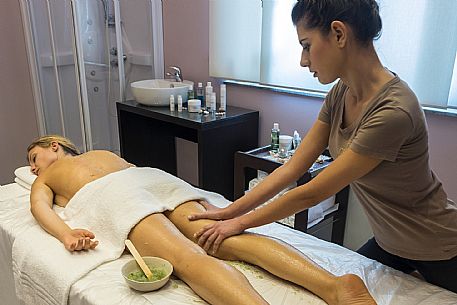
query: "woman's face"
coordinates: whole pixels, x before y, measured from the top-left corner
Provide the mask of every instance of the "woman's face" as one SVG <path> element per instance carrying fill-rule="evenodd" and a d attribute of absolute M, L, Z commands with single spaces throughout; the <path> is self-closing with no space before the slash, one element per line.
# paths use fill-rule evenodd
<path fill-rule="evenodd" d="M 337 72 L 339 67 L 338 61 L 339 63 L 338 49 L 332 41 L 331 38 L 331 34 L 327 37 L 324 36 L 319 29 L 307 29 L 301 21 L 296 28 L 299 42 L 303 49 L 302 50 L 300 65 L 303 67 L 308 67 L 313 76 L 318 78 L 319 82 L 323 84 L 331 83 L 339 77 Z"/>
<path fill-rule="evenodd" d="M 49 166 L 57 160 L 57 150 L 52 143 L 50 147 L 45 148 L 38 146 L 36 146 L 29 151 L 28 156 L 29 163 L 31 167 L 31 172 L 38 176 L 39 176 L 41 172 L 48 168 Z"/>

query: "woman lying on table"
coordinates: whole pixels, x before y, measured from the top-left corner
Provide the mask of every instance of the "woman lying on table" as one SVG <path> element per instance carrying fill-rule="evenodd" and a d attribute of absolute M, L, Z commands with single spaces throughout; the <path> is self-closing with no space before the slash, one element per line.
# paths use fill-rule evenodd
<path fill-rule="evenodd" d="M 211 257 L 197 244 L 193 234 L 204 226 L 215 222 L 211 220 L 188 221 L 188 215 L 206 211 L 198 201 L 188 201 L 181 204 L 172 210 L 149 215 L 137 223 L 130 232 L 128 237 L 136 246 L 142 256 L 157 256 L 169 260 L 174 265 L 174 274 L 185 282 L 200 296 L 211 304 L 237 305 L 244 304 L 267 304 L 240 272 L 219 259 L 244 261 L 258 266 L 279 277 L 297 284 L 311 291 L 323 299 L 329 304 L 375 304 L 361 279 L 353 274 L 335 276 L 314 264 L 306 256 L 289 245 L 272 238 L 256 234 L 247 233 L 226 239 Z M 45 136 L 32 143 L 28 149 L 28 158 L 32 172 L 39 175 L 32 186 L 31 199 L 31 210 L 38 223 L 50 234 L 62 242 L 66 249 L 70 251 L 90 250 L 96 248 L 98 244 L 93 233 L 85 229 L 71 228 L 51 209 L 54 203 L 64 208 L 72 198 L 81 188 L 111 173 L 130 169 L 133 165 L 109 151 L 91 151 L 80 155 L 75 147 L 68 139 L 58 136 Z"/>

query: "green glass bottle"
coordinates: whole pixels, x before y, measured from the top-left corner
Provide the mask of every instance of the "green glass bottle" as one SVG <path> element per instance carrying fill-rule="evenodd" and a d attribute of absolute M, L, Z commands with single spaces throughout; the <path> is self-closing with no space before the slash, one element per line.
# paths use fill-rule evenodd
<path fill-rule="evenodd" d="M 273 124 L 273 128 L 271 131 L 271 149 L 273 152 L 277 152 L 279 148 L 279 136 L 280 134 L 279 123 L 275 123 Z"/>

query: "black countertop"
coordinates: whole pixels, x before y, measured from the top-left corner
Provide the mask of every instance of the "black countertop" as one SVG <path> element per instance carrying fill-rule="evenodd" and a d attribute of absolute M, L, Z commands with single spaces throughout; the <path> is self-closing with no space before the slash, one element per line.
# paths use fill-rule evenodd
<path fill-rule="evenodd" d="M 134 113 L 179 125 L 196 129 L 209 129 L 233 124 L 242 120 L 247 119 L 253 115 L 258 116 L 258 111 L 232 106 L 228 106 L 224 115 L 216 115 L 214 112 L 206 115 L 198 113 L 189 113 L 186 108 L 181 112 L 176 111 L 171 112 L 168 106 L 149 106 L 140 104 L 134 100 L 128 100 L 130 101 L 117 102 L 119 109 L 127 110 Z"/>

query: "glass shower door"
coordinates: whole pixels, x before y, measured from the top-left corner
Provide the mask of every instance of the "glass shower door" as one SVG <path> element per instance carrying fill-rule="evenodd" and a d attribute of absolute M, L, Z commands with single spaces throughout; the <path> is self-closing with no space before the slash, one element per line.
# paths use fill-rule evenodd
<path fill-rule="evenodd" d="M 87 149 L 104 149 L 114 151 L 118 151 L 117 130 L 117 122 L 111 119 L 113 105 L 116 97 L 111 94 L 116 85 L 110 78 L 117 73 L 111 69 L 110 62 L 110 51 L 115 43 L 112 39 L 111 32 L 114 32 L 114 24 L 108 21 L 111 15 L 112 7 L 110 1 L 100 0 L 73 0 L 74 26 L 76 48 L 78 51 L 78 65 L 80 80 L 81 99 L 85 117 L 86 138 L 89 144 Z"/>
<path fill-rule="evenodd" d="M 26 2 L 29 14 L 28 15 L 32 34 L 35 64 L 39 86 L 39 95 L 44 127 L 46 134 L 59 134 L 70 138 L 80 150 L 85 150 L 86 145 L 84 135 L 85 131 L 82 122 L 82 111 L 80 104 L 77 84 L 75 57 L 73 45 L 73 31 L 71 7 L 68 1 L 36 0 L 31 0 Z"/>
<path fill-rule="evenodd" d="M 164 78 L 163 36 L 162 15 L 162 1 L 158 0 L 136 0 L 133 6 L 130 0 L 113 0 L 119 1 L 119 5 L 121 18 L 121 30 L 123 46 L 123 51 L 127 59 L 125 63 L 125 90 L 124 95 L 126 99 L 134 99 L 131 92 L 130 83 L 140 80 L 160 78 Z"/>
<path fill-rule="evenodd" d="M 20 0 L 22 6 L 34 88 L 40 132 L 46 134 L 59 134 L 70 138 L 81 151 L 96 149 L 104 149 L 119 153 L 119 146 L 116 101 L 132 98 L 129 83 L 140 79 L 163 78 L 163 55 L 162 4 L 160 0 L 34 0 Z"/>

